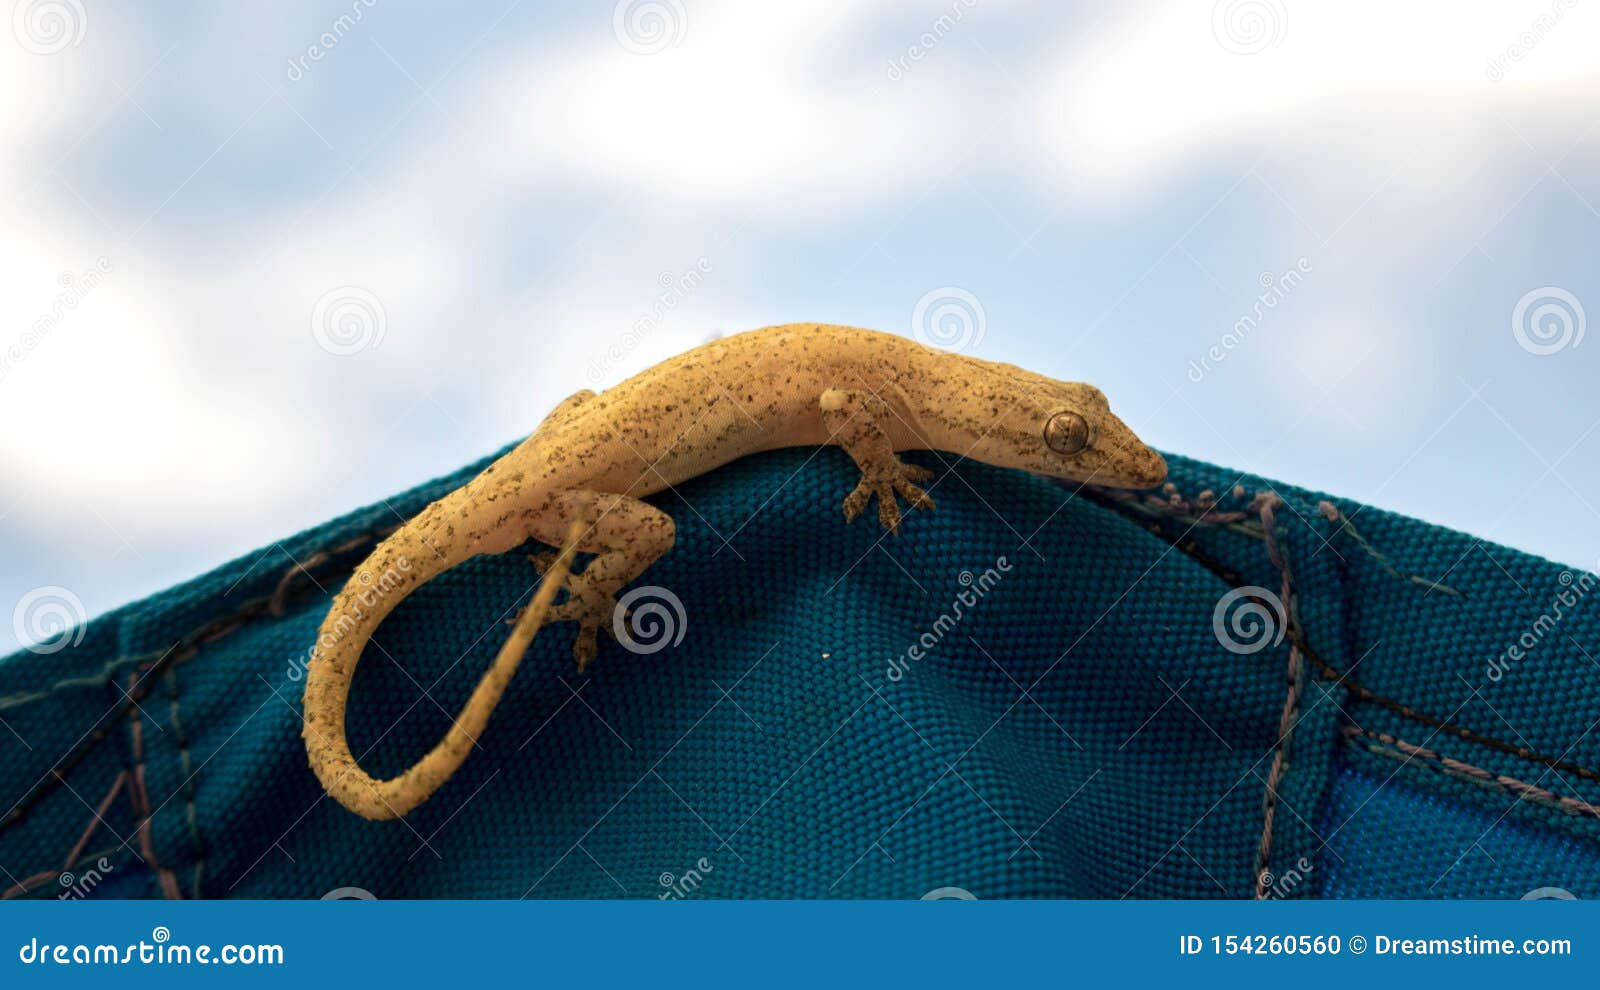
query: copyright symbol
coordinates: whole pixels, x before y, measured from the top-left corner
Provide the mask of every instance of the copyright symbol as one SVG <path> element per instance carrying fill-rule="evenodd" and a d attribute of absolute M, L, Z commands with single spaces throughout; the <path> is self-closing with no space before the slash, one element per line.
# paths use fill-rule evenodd
<path fill-rule="evenodd" d="M 1364 953 L 1367 947 L 1367 941 L 1365 937 L 1360 935 L 1351 936 L 1350 943 L 1350 948 L 1353 953 L 1358 954 Z"/>

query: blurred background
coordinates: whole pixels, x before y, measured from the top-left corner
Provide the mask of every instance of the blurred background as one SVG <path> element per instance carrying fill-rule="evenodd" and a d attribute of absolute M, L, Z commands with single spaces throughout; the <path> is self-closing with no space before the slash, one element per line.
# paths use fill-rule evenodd
<path fill-rule="evenodd" d="M 1102 387 L 1118 412 L 1155 446 L 1403 511 L 1590 570 L 1600 555 L 1600 342 L 1583 339 L 1600 310 L 1600 9 L 1575 1 L 1326 5 L 1283 0 L 1140 4 L 925 0 L 772 4 L 663 0 L 562 4 L 509 0 L 440 7 L 389 0 L 225 4 L 10 0 L 0 56 L 0 621 L 0 652 L 53 633 L 41 596 L 92 616 L 465 463 L 528 433 L 552 404 L 579 387 L 602 388 L 711 336 L 790 320 L 839 322 L 888 330 Z"/>

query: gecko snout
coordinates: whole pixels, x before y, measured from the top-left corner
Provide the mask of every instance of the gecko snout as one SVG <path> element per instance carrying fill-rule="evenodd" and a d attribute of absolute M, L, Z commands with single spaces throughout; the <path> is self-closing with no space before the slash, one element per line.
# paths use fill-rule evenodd
<path fill-rule="evenodd" d="M 1101 418 L 1092 449 L 1092 456 L 1084 458 L 1095 482 L 1130 489 L 1139 489 L 1156 487 L 1165 481 L 1168 469 L 1164 457 L 1141 441 L 1135 432 L 1113 414 L 1106 412 Z"/>

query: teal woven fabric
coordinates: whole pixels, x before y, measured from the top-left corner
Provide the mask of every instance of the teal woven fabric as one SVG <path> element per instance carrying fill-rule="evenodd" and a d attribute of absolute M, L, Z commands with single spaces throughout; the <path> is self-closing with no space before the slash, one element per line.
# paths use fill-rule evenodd
<path fill-rule="evenodd" d="M 0 880 L 14 896 L 318 897 L 348 887 L 385 898 L 478 897 L 999 897 L 1516 896 L 1544 886 L 1600 895 L 1600 776 L 1600 618 L 1588 576 L 1405 518 L 1172 457 L 1174 493 L 1221 492 L 1217 516 L 1197 525 L 1183 499 L 1127 502 L 936 454 L 911 455 L 935 471 L 936 512 L 911 514 L 898 537 L 839 513 L 856 474 L 844 453 L 829 448 L 753 456 L 652 500 L 677 520 L 678 546 L 635 584 L 665 587 L 682 602 L 683 639 L 646 655 L 607 639 L 585 677 L 572 667 L 570 623 L 542 631 L 475 753 L 448 786 L 405 821 L 367 823 L 324 798 L 306 765 L 298 730 L 305 658 L 330 597 L 380 533 L 475 473 L 480 464 L 249 555 L 192 582 L 94 621 L 68 649 L 0 660 Z M 503 619 L 529 595 L 535 574 L 520 553 L 473 560 L 415 593 L 380 630 L 355 679 L 350 717 L 353 748 L 376 775 L 401 770 L 436 741 L 507 633 Z M 1217 608 L 1285 590 L 1294 621 L 1241 648 Z M 1250 500 L 1269 488 L 1282 498 L 1268 542 Z M 1491 677 L 1489 665 L 1533 630 L 1537 641 Z M 1562 589 L 1577 597 L 1553 624 L 1540 620 Z"/>

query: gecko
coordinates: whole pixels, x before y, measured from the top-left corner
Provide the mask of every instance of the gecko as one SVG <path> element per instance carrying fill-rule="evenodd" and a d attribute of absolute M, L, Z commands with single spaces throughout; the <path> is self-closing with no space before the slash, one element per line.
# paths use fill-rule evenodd
<path fill-rule="evenodd" d="M 1062 480 L 1132 489 L 1155 487 L 1166 479 L 1166 462 L 1111 411 L 1104 393 L 1089 384 L 1058 381 L 1019 367 L 932 348 L 898 335 L 835 325 L 789 323 L 716 339 L 662 362 L 600 393 L 582 389 L 559 403 L 529 436 L 461 487 L 432 503 L 377 545 L 332 602 L 307 668 L 302 731 L 311 767 L 326 791 L 347 809 L 375 821 L 402 817 L 433 794 L 466 759 L 538 628 L 553 621 L 578 623 L 574 652 L 580 671 L 596 654 L 598 632 L 612 621 L 618 592 L 675 545 L 675 521 L 644 499 L 749 454 L 797 446 L 838 445 L 860 469 L 860 481 L 843 499 L 843 516 L 853 522 L 876 500 L 878 522 L 894 534 L 902 524 L 901 499 L 915 509 L 932 510 L 935 502 L 921 486 L 934 472 L 901 460 L 903 450 L 932 450 Z M 371 635 L 400 601 L 426 581 L 476 555 L 505 553 L 533 540 L 561 549 L 533 559 L 541 574 L 537 592 L 442 740 L 410 769 L 381 781 L 362 771 L 346 740 L 346 708 L 354 670 Z M 593 555 L 584 570 L 568 573 L 575 551 Z"/>

